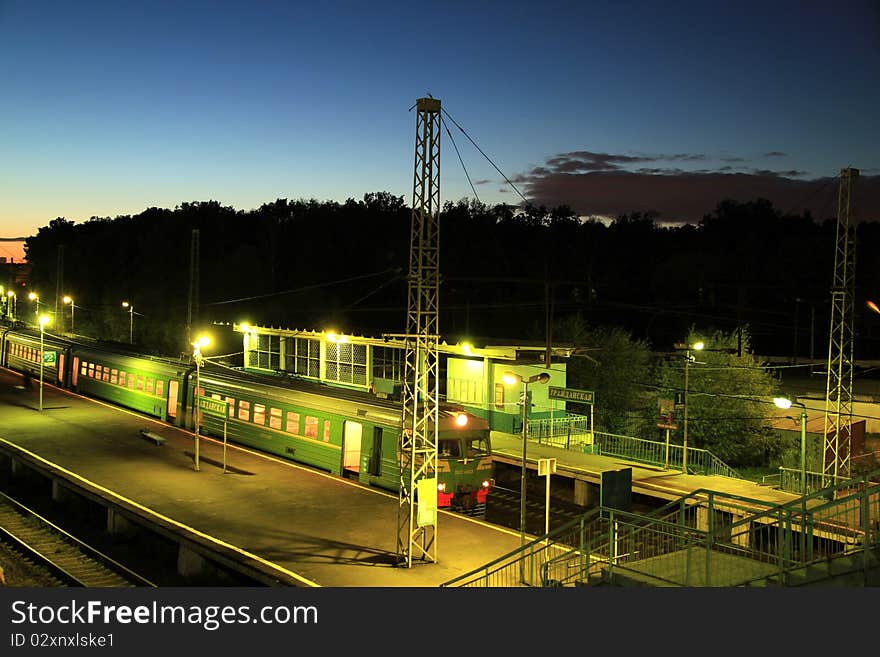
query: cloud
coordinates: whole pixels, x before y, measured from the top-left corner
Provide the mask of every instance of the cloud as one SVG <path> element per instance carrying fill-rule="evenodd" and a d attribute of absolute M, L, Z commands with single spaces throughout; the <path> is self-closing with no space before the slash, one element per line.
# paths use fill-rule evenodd
<path fill-rule="evenodd" d="M 549 157 L 546 163 L 514 178 L 525 196 L 534 204 L 550 207 L 567 204 L 582 216 L 596 215 L 617 216 L 625 213 L 656 211 L 664 222 L 697 222 L 714 211 L 720 202 L 728 199 L 744 202 L 767 198 L 781 212 L 799 214 L 807 210 L 818 220 L 837 217 L 837 178 L 803 179 L 807 172 L 794 169 L 782 170 L 725 166 L 688 171 L 677 167 L 650 166 L 651 163 L 708 161 L 745 162 L 744 158 L 714 158 L 700 154 L 652 155 L 621 155 L 577 151 Z M 880 220 L 880 176 L 866 176 L 863 172 L 858 179 L 855 194 L 855 220 Z M 764 157 L 783 157 L 783 152 L 764 153 Z"/>
<path fill-rule="evenodd" d="M 767 158 L 776 157 L 787 157 L 787 154 L 782 152 L 776 151 L 771 151 L 766 153 L 765 154 L 764 152 L 763 157 Z"/>

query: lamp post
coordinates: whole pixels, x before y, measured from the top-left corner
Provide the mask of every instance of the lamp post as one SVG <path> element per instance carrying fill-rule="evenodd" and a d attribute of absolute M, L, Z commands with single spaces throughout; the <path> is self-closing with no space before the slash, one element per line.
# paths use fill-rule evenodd
<path fill-rule="evenodd" d="M 44 347 L 44 327 L 50 322 L 50 318 L 47 315 L 39 316 L 40 338 L 40 373 L 39 396 L 39 411 L 43 411 L 43 391 Z"/>
<path fill-rule="evenodd" d="M 791 400 L 787 398 L 778 397 L 773 400 L 775 405 L 779 408 L 784 409 L 789 409 L 793 404 L 801 407 L 800 420 L 800 428 L 801 432 L 800 443 L 800 491 L 802 496 L 805 496 L 807 492 L 806 481 L 806 426 L 807 416 L 805 403 Z"/>
<path fill-rule="evenodd" d="M 122 301 L 122 307 L 128 310 L 130 317 L 130 344 L 133 344 L 133 317 L 136 315 L 143 317 L 144 315 L 140 313 L 134 312 L 133 305 L 126 301 Z"/>
<path fill-rule="evenodd" d="M 6 292 L 7 298 L 7 309 L 8 317 L 11 321 L 15 319 L 16 303 L 17 298 L 15 293 L 12 289 Z"/>
<path fill-rule="evenodd" d="M 194 435 L 194 467 L 195 471 L 199 471 L 199 438 L 200 420 L 201 412 L 199 406 L 200 384 L 200 369 L 203 363 L 204 359 L 201 352 L 202 347 L 206 347 L 210 343 L 210 339 L 206 336 L 200 336 L 193 344 L 193 355 L 196 365 L 196 385 L 193 397 L 193 408 L 195 428 Z"/>
<path fill-rule="evenodd" d="M 34 312 L 35 318 L 39 319 L 39 308 L 40 302 L 38 293 L 33 292 L 28 293 L 28 299 L 33 303 L 35 307 Z"/>
<path fill-rule="evenodd" d="M 71 324 L 70 331 L 73 332 L 74 330 L 74 314 L 75 304 L 73 298 L 68 295 L 65 295 L 62 300 L 64 304 L 69 304 L 71 308 Z"/>
<path fill-rule="evenodd" d="M 503 382 L 509 386 L 521 382 L 523 386 L 522 413 L 522 431 L 521 486 L 520 517 L 520 527 L 521 545 L 525 544 L 526 522 L 526 505 L 527 439 L 528 435 L 527 428 L 529 399 L 528 394 L 528 387 L 530 383 L 540 383 L 545 384 L 550 380 L 550 375 L 544 372 L 525 378 L 520 375 L 508 371 L 502 378 Z"/>
<path fill-rule="evenodd" d="M 781 409 L 789 409 L 794 404 L 801 406 L 800 421 L 800 482 L 801 504 L 801 550 L 802 558 L 805 558 L 806 542 L 806 496 L 807 492 L 806 479 L 806 426 L 807 418 L 806 407 L 804 403 L 785 398 L 779 397 L 773 399 L 774 404 Z"/>
<path fill-rule="evenodd" d="M 690 349 L 692 348 L 697 351 L 704 349 L 704 342 L 698 341 L 687 348 L 685 364 L 684 401 L 683 434 L 682 474 L 687 474 L 687 460 L 688 438 L 688 407 L 689 385 L 689 365 L 691 361 Z"/>

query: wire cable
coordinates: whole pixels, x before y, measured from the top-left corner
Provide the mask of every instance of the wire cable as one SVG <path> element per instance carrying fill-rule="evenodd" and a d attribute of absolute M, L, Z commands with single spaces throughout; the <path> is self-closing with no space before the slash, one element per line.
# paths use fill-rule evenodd
<path fill-rule="evenodd" d="M 530 204 L 530 202 L 520 191 L 483 151 L 466 132 L 445 109 L 440 109 L 453 123 L 472 144 L 516 192 L 521 197 L 525 203 Z"/>
<path fill-rule="evenodd" d="M 441 117 L 441 122 L 449 137 L 452 142 L 461 165 L 467 179 L 469 183 L 475 198 L 476 198 L 477 202 L 481 202 L 476 191 L 463 161 L 456 143 L 446 123 Z"/>

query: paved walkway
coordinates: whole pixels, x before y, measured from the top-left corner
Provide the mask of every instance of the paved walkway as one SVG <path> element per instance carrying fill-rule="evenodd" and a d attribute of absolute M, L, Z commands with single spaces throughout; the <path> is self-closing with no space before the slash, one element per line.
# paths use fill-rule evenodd
<path fill-rule="evenodd" d="M 482 565 L 520 546 L 519 533 L 441 511 L 437 527 L 437 563 L 414 562 L 411 568 L 396 567 L 398 497 L 345 480 L 229 445 L 226 462 L 236 470 L 223 474 L 222 442 L 202 438 L 200 445 L 200 471 L 193 470 L 194 434 L 45 384 L 43 412 L 38 411 L 37 384 L 29 391 L 18 389 L 22 377 L 0 367 L 0 448 L 18 447 L 69 470 L 68 479 L 82 478 L 95 486 L 118 492 L 128 500 L 274 563 L 321 587 L 434 587 Z M 167 439 L 160 447 L 140 436 L 144 428 Z"/>

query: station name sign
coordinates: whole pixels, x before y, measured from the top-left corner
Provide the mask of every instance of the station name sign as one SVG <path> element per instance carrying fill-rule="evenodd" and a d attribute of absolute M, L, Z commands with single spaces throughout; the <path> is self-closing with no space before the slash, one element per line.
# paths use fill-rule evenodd
<path fill-rule="evenodd" d="M 218 400 L 210 397 L 198 396 L 198 404 L 199 408 L 208 413 L 226 417 L 228 402 L 224 400 Z"/>
<path fill-rule="evenodd" d="M 594 391 L 565 388 L 550 386 L 548 390 L 548 397 L 551 399 L 559 399 L 589 404 L 594 404 Z"/>

